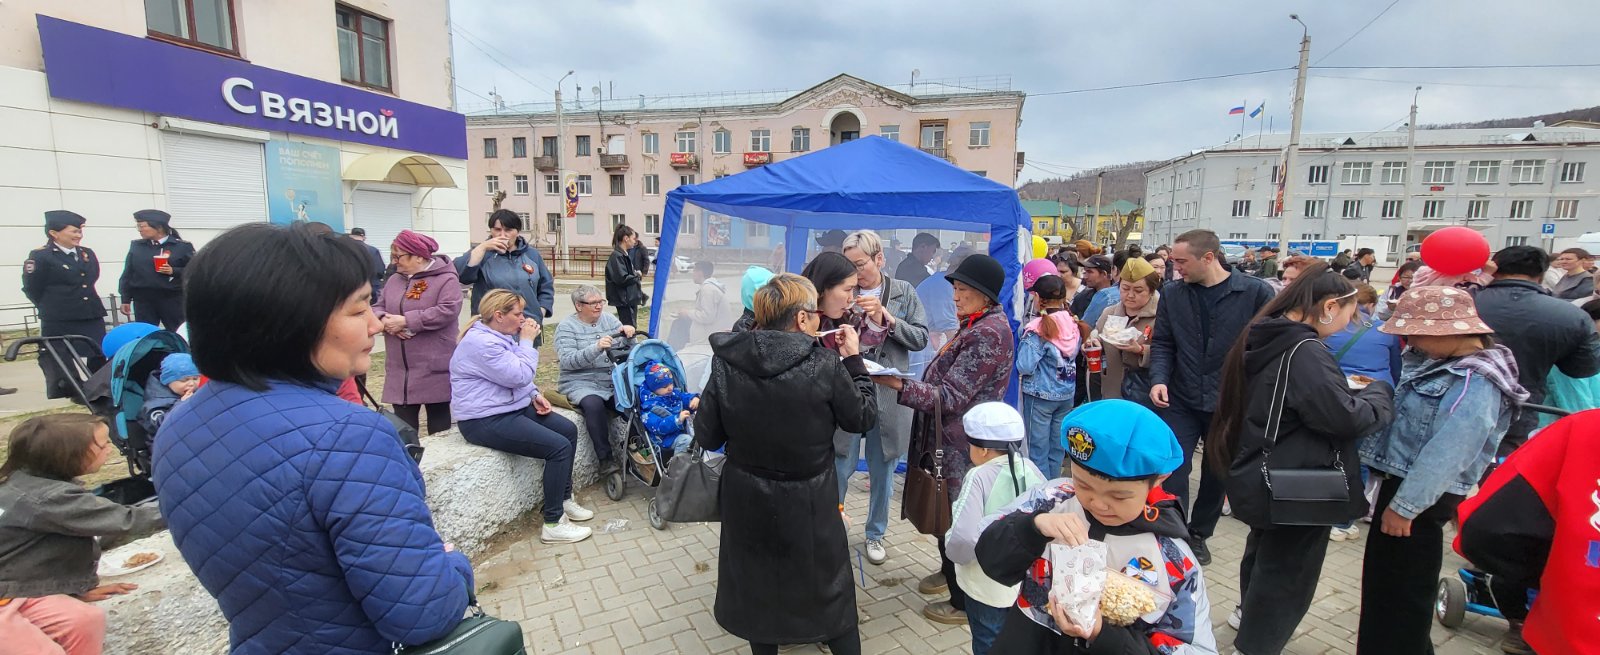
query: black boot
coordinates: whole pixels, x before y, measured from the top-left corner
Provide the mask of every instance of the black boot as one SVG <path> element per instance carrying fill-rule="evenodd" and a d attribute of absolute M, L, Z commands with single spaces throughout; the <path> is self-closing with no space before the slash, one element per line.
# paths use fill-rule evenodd
<path fill-rule="evenodd" d="M 1207 539 L 1195 536 L 1191 536 L 1188 542 L 1195 556 L 1196 561 L 1203 567 L 1211 565 L 1212 557 L 1207 545 Z"/>

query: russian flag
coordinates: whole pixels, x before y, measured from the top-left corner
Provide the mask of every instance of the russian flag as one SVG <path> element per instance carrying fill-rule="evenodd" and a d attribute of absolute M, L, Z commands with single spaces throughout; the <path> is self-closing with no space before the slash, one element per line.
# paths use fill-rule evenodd
<path fill-rule="evenodd" d="M 1242 105 L 1231 108 L 1227 115 L 1240 115 L 1245 113 L 1245 107 Z"/>

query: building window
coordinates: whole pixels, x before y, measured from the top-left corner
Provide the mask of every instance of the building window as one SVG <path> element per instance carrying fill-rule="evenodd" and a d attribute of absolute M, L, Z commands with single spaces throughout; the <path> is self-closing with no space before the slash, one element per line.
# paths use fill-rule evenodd
<path fill-rule="evenodd" d="M 792 129 L 791 152 L 806 152 L 810 150 L 810 128 L 797 127 Z"/>
<path fill-rule="evenodd" d="M 1567 162 L 1562 164 L 1560 182 L 1565 183 L 1573 183 L 1582 182 L 1584 178 L 1585 162 Z"/>
<path fill-rule="evenodd" d="M 525 226 L 531 226 L 530 218 L 530 214 L 526 212 L 517 212 L 517 215 L 521 222 Z"/>
<path fill-rule="evenodd" d="M 1308 177 L 1308 184 L 1317 185 L 1328 183 L 1329 165 L 1309 166 Z"/>
<path fill-rule="evenodd" d="M 696 174 L 687 174 L 685 175 L 680 175 L 680 186 L 687 186 L 696 184 Z"/>
<path fill-rule="evenodd" d="M 1500 164 L 1499 160 L 1475 160 L 1469 162 L 1466 183 L 1471 184 L 1492 184 L 1497 183 Z"/>
<path fill-rule="evenodd" d="M 750 147 L 750 151 L 755 152 L 771 152 L 771 135 L 769 129 L 756 129 L 751 131 Z"/>
<path fill-rule="evenodd" d="M 754 221 L 750 221 L 746 223 L 747 225 L 747 234 L 749 237 L 762 238 L 769 236 L 769 225 Z"/>
<path fill-rule="evenodd" d="M 575 215 L 576 221 L 576 233 L 583 235 L 591 235 L 595 233 L 594 215 L 591 213 L 580 213 Z"/>
<path fill-rule="evenodd" d="M 1514 184 L 1520 184 L 1541 183 L 1545 166 L 1545 161 L 1529 159 L 1527 160 L 1515 160 L 1512 165 L 1510 182 Z"/>
<path fill-rule="evenodd" d="M 515 137 L 512 139 L 513 153 L 513 158 L 526 158 L 527 156 L 526 137 Z"/>
<path fill-rule="evenodd" d="M 1532 218 L 1533 210 L 1533 200 L 1517 200 L 1510 203 L 1509 219 L 1517 219 L 1526 220 Z"/>
<path fill-rule="evenodd" d="M 660 234 L 660 215 L 656 214 L 645 214 L 644 231 L 650 234 Z"/>
<path fill-rule="evenodd" d="M 1382 169 L 1382 184 L 1403 184 L 1406 167 L 1406 162 L 1384 162 Z"/>
<path fill-rule="evenodd" d="M 495 195 L 499 190 L 499 178 L 495 175 L 490 175 L 485 177 L 486 183 L 486 191 L 487 195 Z"/>
<path fill-rule="evenodd" d="M 731 132 L 719 129 L 714 132 L 713 152 L 717 154 L 724 154 L 731 153 Z"/>
<path fill-rule="evenodd" d="M 1342 165 L 1342 173 L 1341 184 L 1349 184 L 1353 185 L 1358 184 L 1370 184 L 1371 180 L 1372 165 L 1371 162 L 1347 162 Z"/>
<path fill-rule="evenodd" d="M 1326 217 L 1326 200 L 1306 200 L 1304 207 L 1306 217 Z"/>
<path fill-rule="evenodd" d="M 900 131 L 898 125 L 881 125 L 879 129 L 879 135 L 889 140 L 898 142 Z"/>
<path fill-rule="evenodd" d="M 612 214 L 611 217 L 612 229 L 614 230 L 619 226 L 627 224 L 625 214 Z"/>
<path fill-rule="evenodd" d="M 660 184 L 659 175 L 655 174 L 645 174 L 642 179 L 644 195 L 660 195 Z"/>
<path fill-rule="evenodd" d="M 483 141 L 483 158 L 497 158 L 498 156 L 497 138 L 485 138 Z"/>
<path fill-rule="evenodd" d="M 944 122 L 922 124 L 920 134 L 920 147 L 924 150 L 942 157 L 946 146 L 945 136 L 947 127 Z"/>
<path fill-rule="evenodd" d="M 1466 214 L 1466 218 L 1470 220 L 1475 219 L 1485 219 L 1489 218 L 1489 200 L 1473 200 L 1468 203 Z"/>
<path fill-rule="evenodd" d="M 1454 161 L 1426 161 L 1424 167 L 1423 183 L 1435 185 L 1449 184 L 1453 183 Z"/>
<path fill-rule="evenodd" d="M 1270 242 L 1276 242 L 1280 240 L 1280 233 L 1268 233 L 1266 240 Z"/>
<path fill-rule="evenodd" d="M 625 176 L 620 174 L 613 174 L 609 176 L 610 195 L 615 196 L 622 196 L 626 194 L 625 187 Z"/>
<path fill-rule="evenodd" d="M 543 176 L 544 184 L 544 191 L 545 195 L 559 195 L 561 191 L 559 176 L 554 174 L 547 174 Z"/>
<path fill-rule="evenodd" d="M 1557 200 L 1555 206 L 1555 213 L 1554 218 L 1559 219 L 1574 219 L 1578 218 L 1578 205 L 1579 201 L 1575 199 L 1569 199 L 1567 200 Z"/>
<path fill-rule="evenodd" d="M 560 213 L 547 213 L 547 232 L 554 234 L 559 234 L 562 230 L 562 218 Z"/>
<path fill-rule="evenodd" d="M 1505 247 L 1522 246 L 1528 245 L 1529 238 L 1525 236 L 1509 236 L 1505 238 Z"/>
<path fill-rule="evenodd" d="M 1322 234 L 1320 233 L 1301 233 L 1300 238 L 1302 240 L 1310 241 L 1321 240 Z"/>
<path fill-rule="evenodd" d="M 1445 205 L 1445 201 L 1441 200 L 1430 200 L 1424 202 L 1423 213 L 1423 218 L 1436 219 L 1444 217 L 1445 213 L 1444 209 Z"/>
<path fill-rule="evenodd" d="M 592 179 L 590 175 L 578 175 L 576 183 L 579 196 L 588 196 L 592 195 Z"/>
<path fill-rule="evenodd" d="M 588 135 L 577 135 L 575 138 L 575 156 L 584 157 L 591 155 L 591 137 Z"/>
<path fill-rule="evenodd" d="M 684 213 L 681 218 L 679 233 L 687 235 L 695 234 L 696 230 L 696 218 L 694 214 L 690 213 Z"/>
<path fill-rule="evenodd" d="M 1250 214 L 1250 200 L 1235 200 L 1232 205 L 1232 211 L 1231 216 L 1236 217 L 1248 217 Z"/>
<path fill-rule="evenodd" d="M 985 121 L 970 123 L 969 132 L 969 147 L 986 147 L 990 145 L 990 122 Z"/>
<path fill-rule="evenodd" d="M 1384 219 L 1397 219 L 1402 217 L 1403 207 L 1403 201 L 1397 200 L 1386 200 L 1382 202 L 1380 209 L 1380 217 Z M 1442 207 L 1442 201 L 1429 201 L 1425 203 L 1424 212 L 1425 218 L 1428 211 L 1433 208 L 1434 202 Z"/>
<path fill-rule="evenodd" d="M 210 49 L 236 54 L 235 35 L 236 30 L 230 0 L 145 0 L 145 10 L 148 30 L 151 35 L 160 38 L 173 40 Z M 341 33 L 341 55 L 344 49 L 344 38 Z M 341 32 L 343 27 L 341 13 Z"/>
<path fill-rule="evenodd" d="M 692 153 L 696 151 L 696 133 L 693 131 L 679 131 L 675 133 L 677 153 Z"/>
<path fill-rule="evenodd" d="M 970 172 L 980 177 L 986 177 L 987 173 L 985 170 L 975 170 Z"/>
<path fill-rule="evenodd" d="M 646 132 L 642 134 L 642 142 L 643 154 L 658 155 L 660 151 L 659 134 L 651 132 Z"/>
<path fill-rule="evenodd" d="M 515 189 L 515 195 L 528 195 L 529 191 L 529 180 L 527 175 L 514 175 Z"/>
<path fill-rule="evenodd" d="M 556 156 L 557 144 L 557 137 L 552 136 L 541 137 L 541 156 L 548 157 L 552 157 Z"/>
<path fill-rule="evenodd" d="M 389 54 L 389 21 L 341 5 L 336 7 L 341 76 L 343 81 L 384 90 L 390 89 L 391 85 Z"/>
<path fill-rule="evenodd" d="M 1356 219 L 1361 218 L 1362 204 L 1362 200 L 1345 200 L 1343 203 L 1341 217 L 1348 219 Z"/>
<path fill-rule="evenodd" d="M 1248 240 L 1248 233 L 1242 232 L 1233 232 L 1229 233 L 1227 238 L 1231 240 Z"/>

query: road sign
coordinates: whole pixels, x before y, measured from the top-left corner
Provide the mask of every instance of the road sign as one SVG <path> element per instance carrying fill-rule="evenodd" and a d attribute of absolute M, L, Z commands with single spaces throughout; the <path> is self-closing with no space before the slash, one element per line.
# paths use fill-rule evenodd
<path fill-rule="evenodd" d="M 1541 229 L 1541 234 L 1545 236 L 1554 236 L 1556 225 L 1553 223 L 1543 223 Z"/>

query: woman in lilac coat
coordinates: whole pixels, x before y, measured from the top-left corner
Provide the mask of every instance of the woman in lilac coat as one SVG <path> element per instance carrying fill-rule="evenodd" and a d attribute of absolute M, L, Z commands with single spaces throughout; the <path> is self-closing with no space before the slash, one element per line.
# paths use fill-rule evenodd
<path fill-rule="evenodd" d="M 391 258 L 396 272 L 387 278 L 379 304 L 372 308 L 383 324 L 386 350 L 385 379 L 382 401 L 393 405 L 394 412 L 413 427 L 417 427 L 421 410 L 426 406 L 429 435 L 447 430 L 452 426 L 451 407 L 450 361 L 457 342 L 458 322 L 463 295 L 456 271 L 448 257 L 436 254 L 438 247 L 435 239 L 404 229 L 391 244 Z"/>

